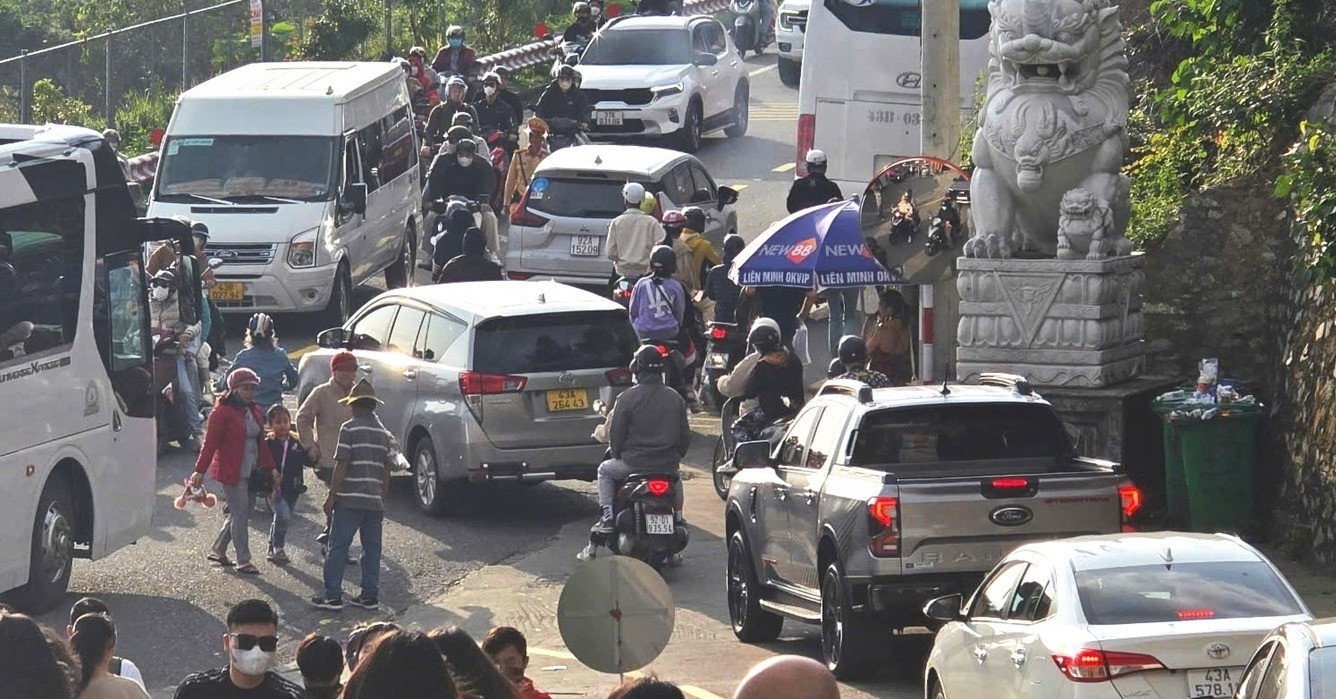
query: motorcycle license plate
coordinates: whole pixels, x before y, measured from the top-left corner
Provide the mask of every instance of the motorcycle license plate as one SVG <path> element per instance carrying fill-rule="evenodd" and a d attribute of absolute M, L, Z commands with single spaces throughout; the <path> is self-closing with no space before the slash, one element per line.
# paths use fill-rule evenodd
<path fill-rule="evenodd" d="M 596 236 L 580 236 L 578 235 L 571 238 L 571 255 L 575 256 L 590 257 L 597 257 L 600 253 L 600 239 Z"/>
<path fill-rule="evenodd" d="M 709 368 L 713 368 L 726 369 L 728 366 L 728 356 L 727 354 L 715 352 L 708 355 L 706 366 Z"/>
<path fill-rule="evenodd" d="M 243 300 L 245 289 L 244 283 L 236 282 L 221 282 L 208 292 L 210 296 L 214 301 L 235 302 L 239 302 Z"/>
<path fill-rule="evenodd" d="M 652 535 L 672 535 L 674 532 L 674 518 L 672 514 L 646 514 L 646 533 Z"/>
<path fill-rule="evenodd" d="M 595 115 L 596 124 L 600 126 L 622 126 L 624 122 L 624 113 L 620 111 L 597 111 Z"/>

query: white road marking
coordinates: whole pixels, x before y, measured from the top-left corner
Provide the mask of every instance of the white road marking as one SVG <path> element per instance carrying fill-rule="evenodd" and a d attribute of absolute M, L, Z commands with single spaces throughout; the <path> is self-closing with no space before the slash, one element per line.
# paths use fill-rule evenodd
<path fill-rule="evenodd" d="M 777 68 L 777 63 L 749 72 L 749 76 L 752 77 L 768 72 Z"/>
<path fill-rule="evenodd" d="M 771 171 L 777 173 L 783 173 L 791 171 L 796 168 L 796 162 L 788 162 L 772 169 Z"/>

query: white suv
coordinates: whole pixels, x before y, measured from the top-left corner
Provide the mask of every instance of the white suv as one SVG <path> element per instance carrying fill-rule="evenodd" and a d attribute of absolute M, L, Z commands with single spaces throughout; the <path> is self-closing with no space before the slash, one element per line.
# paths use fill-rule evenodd
<path fill-rule="evenodd" d="M 597 141 L 654 136 L 673 137 L 679 149 L 694 153 L 699 147 L 704 133 L 723 127 L 729 137 L 740 137 L 747 131 L 749 88 L 746 67 L 723 26 L 710 16 L 627 16 L 613 19 L 596 34 L 578 63 L 583 89 L 593 110 L 590 136 Z"/>
<path fill-rule="evenodd" d="M 782 84 L 795 87 L 799 83 L 806 25 L 810 7 L 810 0 L 784 0 L 778 10 L 776 37 L 778 48 L 778 71 Z"/>

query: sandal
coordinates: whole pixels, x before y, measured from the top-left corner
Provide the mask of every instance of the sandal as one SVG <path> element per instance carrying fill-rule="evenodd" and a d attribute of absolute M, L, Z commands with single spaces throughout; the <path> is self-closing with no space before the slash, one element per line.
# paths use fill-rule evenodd
<path fill-rule="evenodd" d="M 237 566 L 235 570 L 239 573 L 249 575 L 259 575 L 260 573 L 259 569 L 252 563 L 246 563 Z"/>
<path fill-rule="evenodd" d="M 215 563 L 223 567 L 230 567 L 234 564 L 226 555 L 216 552 L 211 552 L 207 557 L 208 561 Z"/>

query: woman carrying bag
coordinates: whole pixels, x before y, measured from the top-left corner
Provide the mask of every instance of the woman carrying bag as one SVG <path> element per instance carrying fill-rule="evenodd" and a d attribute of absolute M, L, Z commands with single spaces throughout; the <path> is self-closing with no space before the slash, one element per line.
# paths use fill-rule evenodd
<path fill-rule="evenodd" d="M 550 154 L 545 140 L 548 129 L 546 122 L 539 117 L 531 117 L 527 123 L 527 142 L 523 148 L 516 151 L 508 170 L 505 184 L 502 193 L 502 200 L 506 205 L 510 214 L 514 214 L 520 201 L 527 191 L 535 170 L 545 157 Z"/>
<path fill-rule="evenodd" d="M 255 400 L 256 389 L 261 380 L 251 369 L 241 368 L 233 371 L 227 378 L 227 391 L 209 415 L 203 444 L 190 481 L 193 486 L 200 486 L 206 470 L 222 486 L 228 505 L 226 517 L 207 558 L 223 566 L 234 564 L 226 555 L 229 543 L 236 549 L 236 572 L 254 575 L 260 573 L 252 562 L 248 539 L 251 498 L 249 492 L 253 480 L 258 485 L 263 480 L 271 492 L 276 487 L 275 466 L 270 450 L 263 443 L 265 421 Z"/>

